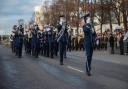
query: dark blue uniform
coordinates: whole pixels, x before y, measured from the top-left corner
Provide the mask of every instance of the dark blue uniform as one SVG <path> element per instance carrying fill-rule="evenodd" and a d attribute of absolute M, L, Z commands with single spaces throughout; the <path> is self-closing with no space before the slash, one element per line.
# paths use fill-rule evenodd
<path fill-rule="evenodd" d="M 53 31 L 51 29 L 48 33 L 48 39 L 49 43 L 48 41 L 49 45 L 49 54 L 52 59 L 53 57 L 53 50 L 54 44 Z"/>
<path fill-rule="evenodd" d="M 31 54 L 32 49 L 31 49 L 32 37 L 32 32 L 30 30 L 27 35 L 28 35 L 28 36 L 27 46 L 28 54 Z"/>
<path fill-rule="evenodd" d="M 54 32 L 53 35 L 53 43 L 54 45 L 53 46 L 54 50 L 53 48 L 54 52 L 54 55 L 57 56 L 58 54 L 58 43 L 56 37 L 56 32 Z"/>
<path fill-rule="evenodd" d="M 45 41 L 46 52 L 46 56 L 49 57 L 49 35 L 47 30 L 45 33 L 46 38 Z"/>
<path fill-rule="evenodd" d="M 14 35 L 12 33 L 10 36 L 10 41 L 12 52 L 14 52 Z"/>
<path fill-rule="evenodd" d="M 40 47 L 40 54 L 43 55 L 44 55 L 44 44 L 43 46 L 44 40 L 44 32 L 40 32 L 39 35 Z"/>
<path fill-rule="evenodd" d="M 47 47 L 48 49 L 47 45 L 48 47 L 47 40 L 47 34 L 48 33 L 44 32 L 43 45 L 43 55 L 46 56 L 47 56 Z"/>
<path fill-rule="evenodd" d="M 21 24 L 18 28 L 19 31 L 23 34 L 24 34 L 24 29 L 22 25 Z"/>
<path fill-rule="evenodd" d="M 88 23 L 83 26 L 84 36 L 84 44 L 86 52 L 87 59 L 86 64 L 86 72 L 90 74 L 91 68 L 91 64 L 93 52 L 93 38 L 92 27 L 90 23 Z"/>
<path fill-rule="evenodd" d="M 24 42 L 25 52 L 28 53 L 28 35 L 26 31 L 26 34 L 24 36 Z"/>
<path fill-rule="evenodd" d="M 38 34 L 39 29 L 33 29 L 32 36 L 31 46 L 32 48 L 32 55 L 36 57 L 37 59 L 39 52 L 40 46 Z"/>
<path fill-rule="evenodd" d="M 60 65 L 63 65 L 63 61 L 65 50 L 67 43 L 67 29 L 64 29 L 64 31 L 59 41 L 59 45 L 60 59 Z M 62 25 L 60 24 L 59 23 L 57 27 L 58 31 L 59 33 L 62 29 Z"/>
<path fill-rule="evenodd" d="M 23 35 L 21 31 L 19 29 L 15 34 L 15 41 L 16 53 L 16 57 L 17 55 L 20 59 L 22 57 L 22 53 L 23 41 Z"/>

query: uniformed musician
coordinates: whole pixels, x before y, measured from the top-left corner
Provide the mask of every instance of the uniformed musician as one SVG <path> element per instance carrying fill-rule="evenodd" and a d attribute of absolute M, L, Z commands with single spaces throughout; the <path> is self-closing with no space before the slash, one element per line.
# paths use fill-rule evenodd
<path fill-rule="evenodd" d="M 92 27 L 90 16 L 90 14 L 88 14 L 84 16 L 83 19 L 82 23 L 83 25 L 84 39 L 84 45 L 86 52 L 87 59 L 86 62 L 86 74 L 89 76 L 91 76 L 91 65 L 93 53 L 93 40 L 94 36 L 93 38 L 94 34 L 93 36 L 94 32 L 93 34 L 94 30 L 93 32 Z"/>
<path fill-rule="evenodd" d="M 59 43 L 59 52 L 60 56 L 59 54 L 60 58 L 60 65 L 63 65 L 63 61 L 65 50 L 67 43 L 68 38 L 67 40 L 67 33 L 66 35 L 67 32 L 66 25 L 65 21 L 64 16 L 60 16 L 60 22 L 57 26 L 58 32 L 58 36 L 57 40 Z"/>

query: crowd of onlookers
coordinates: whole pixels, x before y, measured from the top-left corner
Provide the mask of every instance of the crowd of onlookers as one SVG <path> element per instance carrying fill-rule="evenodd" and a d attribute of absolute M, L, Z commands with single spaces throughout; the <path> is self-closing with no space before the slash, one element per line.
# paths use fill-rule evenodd
<path fill-rule="evenodd" d="M 107 51 L 108 49 L 112 55 L 113 54 L 117 52 L 118 50 L 118 53 L 122 54 L 120 55 L 128 54 L 128 30 L 126 33 L 122 32 L 114 32 L 113 34 L 111 33 L 106 32 L 102 33 L 102 35 L 99 33 L 97 33 L 97 35 L 93 43 L 94 43 L 94 50 L 99 50 L 97 51 L 103 50 Z M 69 35 L 68 39 L 67 50 L 68 51 L 79 51 L 84 50 L 84 44 L 83 46 L 84 42 L 84 37 L 80 35 L 74 36 Z M 0 41 L 1 43 L 1 38 L 3 37 L 0 36 Z M 5 37 L 3 38 L 4 40 L 5 38 Z"/>
<path fill-rule="evenodd" d="M 95 45 L 97 51 L 98 50 L 109 50 L 109 48 L 112 55 L 113 53 L 114 55 L 115 51 L 120 51 L 120 54 L 123 55 L 125 51 L 124 49 L 126 48 L 124 47 L 128 45 L 124 45 L 125 40 L 124 39 L 124 33 L 120 32 L 116 32 L 116 33 L 111 34 L 113 33 L 107 34 L 103 34 L 102 36 L 100 35 L 97 36 L 95 42 L 96 47 Z M 118 49 L 120 50 L 117 50 Z"/>
<path fill-rule="evenodd" d="M 97 35 L 95 39 L 94 40 L 94 50 L 100 50 L 98 51 L 103 50 L 107 50 L 105 51 L 109 50 L 111 54 L 118 53 L 122 54 L 120 55 L 128 54 L 128 35 L 127 37 L 128 32 L 124 33 L 125 32 L 114 32 L 112 33 L 108 32 L 104 32 L 103 34 L 102 32 L 102 36 L 100 33 L 97 33 Z M 67 50 L 69 51 L 76 50 L 74 51 L 80 50 L 84 50 L 84 44 L 83 46 L 84 42 L 84 37 L 82 36 L 69 36 L 68 44 L 67 46 Z M 117 51 L 119 52 L 116 52 Z"/>

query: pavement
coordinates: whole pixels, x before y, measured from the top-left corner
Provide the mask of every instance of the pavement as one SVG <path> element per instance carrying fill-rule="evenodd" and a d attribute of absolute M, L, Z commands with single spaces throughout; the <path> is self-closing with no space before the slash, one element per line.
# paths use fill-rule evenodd
<path fill-rule="evenodd" d="M 128 55 L 124 55 L 114 54 L 110 54 L 110 52 L 108 51 L 94 51 L 93 55 L 93 59 L 96 60 L 104 61 L 107 62 L 119 64 L 128 66 Z M 83 59 L 83 62 L 85 58 L 86 60 L 86 52 L 82 51 L 71 51 L 73 52 L 69 52 L 67 53 L 69 58 L 73 58 L 78 59 L 82 61 Z"/>
<path fill-rule="evenodd" d="M 59 65 L 59 59 L 60 58 L 56 57 L 53 59 L 41 56 L 37 59 L 29 55 L 23 54 L 23 57 L 20 59 L 16 57 L 15 56 L 11 51 L 10 49 L 3 46 L 0 46 L 0 89 L 128 89 L 128 70 L 127 72 L 128 67 L 127 63 L 128 61 L 124 58 L 127 58 L 127 56 L 113 55 L 107 54 L 104 52 L 94 52 L 93 60 L 92 65 L 92 76 L 90 77 L 86 76 L 85 71 L 85 62 L 86 58 L 85 57 L 84 52 L 68 52 L 67 55 L 67 59 L 64 60 L 64 65 L 62 66 Z M 121 62 L 116 62 L 119 60 Z"/>

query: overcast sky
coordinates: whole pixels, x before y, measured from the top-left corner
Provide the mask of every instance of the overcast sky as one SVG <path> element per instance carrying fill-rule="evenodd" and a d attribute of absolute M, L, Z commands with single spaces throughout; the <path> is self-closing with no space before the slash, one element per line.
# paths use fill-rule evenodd
<path fill-rule="evenodd" d="M 12 26 L 17 23 L 17 20 L 21 18 L 21 19 L 25 19 L 26 21 L 30 20 L 31 17 L 35 6 L 43 4 L 43 1 L 45 0 L 0 0 L 0 34 L 5 33 L 3 34 L 7 33 L 6 34 L 10 32 L 12 30 Z"/>

